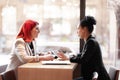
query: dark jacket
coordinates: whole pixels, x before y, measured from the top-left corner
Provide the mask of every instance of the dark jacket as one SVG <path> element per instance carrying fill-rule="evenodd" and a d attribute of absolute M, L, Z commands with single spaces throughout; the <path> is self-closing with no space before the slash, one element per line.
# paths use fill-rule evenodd
<path fill-rule="evenodd" d="M 96 80 L 110 80 L 109 76 L 104 66 L 102 59 L 102 55 L 99 44 L 98 43 L 95 38 L 90 35 L 87 40 L 85 44 L 81 53 L 82 54 L 79 54 L 76 56 L 70 58 L 70 59 L 71 62 L 75 62 L 81 64 L 81 72 L 82 76 L 84 79 L 85 80 L 92 80 L 93 74 L 93 72 L 97 72 L 98 74 L 98 79 Z"/>

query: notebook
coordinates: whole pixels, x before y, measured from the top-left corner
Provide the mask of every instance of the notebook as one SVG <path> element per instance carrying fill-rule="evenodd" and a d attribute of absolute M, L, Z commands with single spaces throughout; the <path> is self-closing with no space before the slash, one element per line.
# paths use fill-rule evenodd
<path fill-rule="evenodd" d="M 40 62 L 44 65 L 68 65 L 72 63 L 69 61 L 42 61 Z"/>

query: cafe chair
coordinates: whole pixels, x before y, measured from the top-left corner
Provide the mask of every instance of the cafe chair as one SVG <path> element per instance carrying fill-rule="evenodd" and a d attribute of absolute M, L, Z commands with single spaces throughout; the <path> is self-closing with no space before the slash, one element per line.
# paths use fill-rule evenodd
<path fill-rule="evenodd" d="M 5 65 L 0 65 L 0 73 L 4 72 L 6 70 L 7 66 L 7 64 L 3 64 Z"/>
<path fill-rule="evenodd" d="M 2 80 L 16 80 L 16 78 L 14 70 L 9 70 L 11 71 L 6 71 L 0 74 L 2 74 Z"/>
<path fill-rule="evenodd" d="M 112 65 L 109 70 L 109 75 L 111 79 L 112 80 L 119 80 L 120 69 L 115 68 L 117 67 L 112 67 Z"/>

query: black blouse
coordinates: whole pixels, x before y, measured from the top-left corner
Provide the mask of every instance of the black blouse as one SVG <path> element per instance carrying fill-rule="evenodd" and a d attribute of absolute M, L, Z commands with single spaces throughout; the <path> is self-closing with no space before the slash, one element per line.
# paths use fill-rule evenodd
<path fill-rule="evenodd" d="M 31 49 L 33 56 L 35 56 L 34 49 L 32 41 L 30 44 L 29 42 L 29 45 Z"/>

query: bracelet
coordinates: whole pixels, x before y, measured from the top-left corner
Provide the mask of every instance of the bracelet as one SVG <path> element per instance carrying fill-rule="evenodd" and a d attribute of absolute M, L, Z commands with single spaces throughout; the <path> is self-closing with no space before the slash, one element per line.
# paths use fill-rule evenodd
<path fill-rule="evenodd" d="M 36 62 L 39 62 L 39 56 L 37 55 L 36 54 L 34 58 Z"/>

